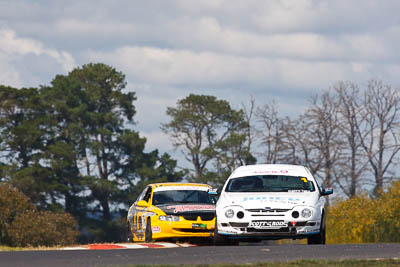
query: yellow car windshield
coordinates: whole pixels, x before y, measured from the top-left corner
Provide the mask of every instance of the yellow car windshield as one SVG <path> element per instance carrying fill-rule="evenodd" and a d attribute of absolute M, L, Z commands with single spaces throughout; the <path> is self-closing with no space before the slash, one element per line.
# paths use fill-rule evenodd
<path fill-rule="evenodd" d="M 168 190 L 164 191 L 158 191 L 153 193 L 153 205 L 158 205 L 176 203 L 192 203 L 211 204 L 215 204 L 214 201 L 207 191 L 197 190 Z"/>

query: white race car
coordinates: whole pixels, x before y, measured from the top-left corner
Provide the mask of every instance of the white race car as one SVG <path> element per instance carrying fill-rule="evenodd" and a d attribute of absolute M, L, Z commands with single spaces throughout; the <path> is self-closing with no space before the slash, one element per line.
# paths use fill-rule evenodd
<path fill-rule="evenodd" d="M 308 169 L 304 166 L 275 164 L 262 164 L 238 167 L 229 177 L 222 188 L 216 208 L 216 223 L 214 241 L 216 245 L 225 244 L 236 244 L 240 241 L 254 241 L 266 239 L 297 239 L 308 238 L 308 244 L 325 244 L 325 207 L 326 201 L 324 196 L 334 193 L 332 189 L 324 189 L 320 187 Z"/>

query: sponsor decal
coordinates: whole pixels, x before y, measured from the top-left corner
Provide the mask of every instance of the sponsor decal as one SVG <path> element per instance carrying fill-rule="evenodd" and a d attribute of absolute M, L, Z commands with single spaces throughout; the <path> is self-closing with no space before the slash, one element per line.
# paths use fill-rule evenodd
<path fill-rule="evenodd" d="M 283 227 L 288 227 L 288 223 L 283 221 L 251 221 L 248 227 L 250 227 L 262 229 L 277 229 Z"/>
<path fill-rule="evenodd" d="M 156 187 L 154 190 L 154 192 L 164 191 L 168 191 L 185 190 L 191 190 L 208 191 L 209 189 L 209 187 L 207 186 L 159 186 L 161 187 Z"/>
<path fill-rule="evenodd" d="M 155 233 L 160 233 L 161 231 L 161 230 L 160 226 L 153 226 L 152 228 L 152 232 Z"/>
<path fill-rule="evenodd" d="M 215 206 L 213 205 L 179 205 L 175 206 L 168 206 L 167 209 L 174 209 L 174 213 L 189 211 L 206 210 L 210 210 L 214 211 L 215 210 Z"/>
<path fill-rule="evenodd" d="M 206 224 L 194 223 L 192 225 L 193 230 L 194 229 L 206 229 Z"/>
<path fill-rule="evenodd" d="M 208 190 L 208 194 L 213 195 L 217 195 L 218 193 L 218 188 L 212 188 Z"/>
<path fill-rule="evenodd" d="M 286 170 L 278 170 L 280 171 L 272 170 L 266 170 L 262 171 L 253 171 L 253 174 L 262 174 L 266 173 L 277 174 L 286 174 L 290 171 Z"/>
<path fill-rule="evenodd" d="M 269 197 L 269 201 L 271 202 L 280 203 L 297 204 L 301 201 L 299 198 L 291 197 Z"/>
<path fill-rule="evenodd" d="M 244 197 L 242 201 L 243 202 L 250 201 L 254 201 L 254 200 L 262 202 L 267 202 L 268 200 L 268 198 L 266 197 L 259 197 L 261 196 L 254 197 L 248 196 L 250 197 Z"/>
<path fill-rule="evenodd" d="M 240 231 L 234 231 L 227 229 L 229 230 L 224 230 L 226 229 L 222 230 L 218 230 L 218 233 L 221 234 L 236 234 Z"/>
<path fill-rule="evenodd" d="M 249 196 L 249 197 L 246 196 L 245 198 L 244 196 L 241 202 L 254 201 L 265 202 L 280 203 L 297 204 L 301 202 L 301 200 L 300 198 L 292 197 L 262 197 L 256 196 L 258 197 L 253 197 Z"/>

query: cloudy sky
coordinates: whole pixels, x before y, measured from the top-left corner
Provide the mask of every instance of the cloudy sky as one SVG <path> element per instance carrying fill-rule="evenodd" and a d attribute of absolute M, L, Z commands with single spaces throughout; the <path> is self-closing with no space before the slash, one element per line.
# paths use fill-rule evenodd
<path fill-rule="evenodd" d="M 250 96 L 254 97 L 258 106 L 276 100 L 282 114 L 296 114 L 304 109 L 311 94 L 327 89 L 338 81 L 349 80 L 363 85 L 370 79 L 378 79 L 399 88 L 400 66 L 400 1 L 396 0 L 172 0 L 81 1 L 69 0 L 0 0 L 0 83 L 16 87 L 36 86 L 47 84 L 58 74 L 66 74 L 75 67 L 92 62 L 99 62 L 111 65 L 126 75 L 128 84 L 127 89 L 137 92 L 137 128 L 148 140 L 148 149 L 158 148 L 162 152 L 173 152 L 167 137 L 162 134 L 159 125 L 168 121 L 165 111 L 167 106 L 174 106 L 178 100 L 191 93 L 214 95 L 227 100 L 235 107 L 250 101 Z"/>

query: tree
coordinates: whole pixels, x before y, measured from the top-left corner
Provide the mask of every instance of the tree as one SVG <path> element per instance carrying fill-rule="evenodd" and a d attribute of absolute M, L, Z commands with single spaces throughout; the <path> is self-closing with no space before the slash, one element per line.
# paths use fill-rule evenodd
<path fill-rule="evenodd" d="M 362 147 L 365 152 L 374 177 L 374 195 L 378 196 L 382 190 L 385 181 L 389 180 L 389 177 L 385 177 L 389 172 L 392 165 L 396 163 L 396 157 L 400 150 L 399 136 L 400 124 L 400 97 L 399 90 L 385 84 L 381 81 L 370 80 L 366 89 L 363 101 L 364 108 L 362 116 L 365 121 L 364 125 L 358 128 L 358 132 L 361 142 Z M 366 129 L 366 135 L 365 133 L 363 127 Z"/>
<path fill-rule="evenodd" d="M 315 154 L 316 157 L 310 167 L 315 174 L 321 179 L 325 187 L 333 187 L 336 173 L 336 167 L 339 166 L 342 155 L 344 143 L 338 126 L 338 101 L 336 96 L 329 93 L 329 91 L 325 91 L 321 96 L 312 98 L 312 103 L 310 108 L 305 113 L 305 117 L 308 121 L 308 131 L 309 129 L 311 139 L 309 141 L 312 147 L 319 152 Z"/>
<path fill-rule="evenodd" d="M 64 200 L 66 209 L 78 214 L 83 212 L 80 208 L 86 201 L 91 202 L 98 201 L 104 220 L 112 220 L 110 204 L 115 204 L 120 193 L 117 177 L 126 164 L 130 164 L 128 157 L 125 153 L 128 149 L 121 146 L 124 140 L 132 139 L 129 144 L 144 148 L 145 140 L 140 138 L 135 132 L 125 129 L 124 123 L 133 123 L 135 109 L 132 103 L 136 98 L 133 92 L 127 93 L 122 92 L 126 84 L 124 75 L 113 68 L 104 64 L 99 63 L 86 65 L 75 69 L 66 76 L 58 75 L 52 82 L 52 87 L 41 88 L 41 96 L 46 106 L 48 117 L 46 124 L 48 136 L 44 158 L 53 176 L 51 180 L 55 185 L 55 189 L 52 194 L 55 201 Z M 83 198 L 82 191 L 90 189 L 91 193 L 89 197 Z"/>
<path fill-rule="evenodd" d="M 2 156 L 7 162 L 18 157 L 19 167 L 28 167 L 30 164 L 36 150 L 40 148 L 40 138 L 42 133 L 36 126 L 36 122 L 37 112 L 40 112 L 37 105 L 37 89 L 33 88 L 25 88 L 19 89 L 6 86 L 0 86 L 0 132 L 1 136 L 0 141 Z M 20 138 L 13 138 L 17 136 Z"/>
<path fill-rule="evenodd" d="M 327 91 L 321 95 L 317 95 L 311 98 L 311 105 L 304 112 L 294 119 L 288 117 L 284 118 L 279 118 L 276 104 L 273 102 L 257 109 L 257 116 L 260 122 L 261 127 L 258 131 L 261 137 L 263 147 L 265 147 L 265 151 L 262 155 L 266 158 L 266 163 L 277 163 L 298 164 L 307 166 L 314 175 L 321 180 L 326 187 L 331 187 L 335 184 L 339 168 L 337 168 L 341 163 L 344 144 L 342 140 L 338 126 L 338 103 L 336 95 L 332 95 Z"/>
<path fill-rule="evenodd" d="M 12 237 L 9 236 L 8 229 L 13 222 L 17 215 L 34 209 L 34 205 L 30 202 L 29 198 L 14 188 L 9 185 L 5 183 L 0 183 L 0 244 L 10 244 L 12 241 Z"/>
<path fill-rule="evenodd" d="M 39 97 L 39 90 L 35 88 L 24 88 L 20 89 L 4 86 L 0 86 L 0 152 L 2 159 L 2 172 L 5 177 L 26 194 L 36 203 L 40 203 L 45 206 L 46 198 L 41 192 L 45 191 L 48 192 L 52 190 L 46 183 L 45 178 L 48 174 L 46 169 L 41 166 L 40 161 L 43 151 L 43 146 L 46 135 L 45 133 L 46 127 L 41 127 L 45 113 Z"/>
<path fill-rule="evenodd" d="M 284 137 L 286 133 L 282 132 L 283 128 L 283 121 L 278 115 L 278 108 L 276 102 L 272 101 L 271 103 L 266 104 L 262 107 L 258 107 L 256 111 L 256 116 L 261 126 L 256 130 L 258 135 L 261 139 L 261 143 L 265 149 L 260 153 L 263 158 L 265 158 L 265 163 L 272 164 L 281 163 L 285 160 L 281 157 L 284 151 Z"/>
<path fill-rule="evenodd" d="M 342 243 L 381 243 L 394 242 L 398 243 L 400 240 L 400 224 L 398 219 L 400 212 L 400 181 L 395 181 L 383 192 L 376 198 L 372 198 L 365 194 L 358 193 L 353 197 L 346 200 L 342 200 L 338 201 L 328 208 L 328 214 L 326 222 L 327 226 L 327 240 L 331 243 L 335 244 Z"/>
<path fill-rule="evenodd" d="M 135 125 L 133 118 L 136 112 L 133 103 L 136 99 L 135 92 L 125 92 L 126 83 L 124 74 L 107 65 L 99 63 L 85 65 L 72 71 L 67 77 L 59 76 L 53 81 L 52 98 L 62 95 L 55 106 L 54 114 L 58 116 L 54 133 L 60 132 L 58 146 L 71 147 L 75 152 L 70 159 L 71 167 L 71 178 L 78 176 L 83 184 L 92 193 L 85 199 L 91 203 L 99 203 L 94 211 L 101 212 L 104 221 L 113 220 L 112 209 L 122 203 L 129 205 L 136 192 L 135 185 L 140 181 L 147 181 L 151 178 L 156 179 L 162 179 L 167 172 L 170 176 L 182 174 L 173 172 L 174 162 L 165 155 L 161 158 L 156 150 L 148 153 L 144 152 L 146 140 L 131 128 Z M 53 161 L 52 167 L 58 166 L 58 161 Z M 72 189 L 73 185 L 68 182 L 68 188 Z M 68 152 L 68 148 L 61 151 Z M 66 91 L 70 93 L 59 94 Z M 182 177 L 176 177 L 177 181 Z"/>
<path fill-rule="evenodd" d="M 177 102 L 177 107 L 167 107 L 167 113 L 171 118 L 170 122 L 162 125 L 161 129 L 171 136 L 174 148 L 179 148 L 183 147 L 182 151 L 186 159 L 193 164 L 194 170 L 194 180 L 197 181 L 222 183 L 218 179 L 217 175 L 210 173 L 208 167 L 212 161 L 220 166 L 231 166 L 232 162 L 240 164 L 244 162 L 246 157 L 249 157 L 249 151 L 243 151 L 243 144 L 247 137 L 246 129 L 249 127 L 246 121 L 242 110 L 233 110 L 226 100 L 219 100 L 213 96 L 200 95 L 190 94 L 189 96 Z M 225 154 L 226 158 L 220 158 Z M 229 156 L 227 151 L 231 151 Z M 218 156 L 218 162 L 215 161 Z"/>
<path fill-rule="evenodd" d="M 78 232 L 76 229 L 76 222 L 70 214 L 63 212 L 37 211 L 36 207 L 30 202 L 30 199 L 17 189 L 8 184 L 4 183 L 0 185 L 0 244 L 15 246 L 42 246 L 69 245 L 75 242 Z"/>
<path fill-rule="evenodd" d="M 255 128 L 254 123 L 254 119 L 256 111 L 255 99 L 251 96 L 250 103 L 248 107 L 246 104 L 242 103 L 242 109 L 244 113 L 244 118 L 247 125 L 245 128 L 245 139 L 246 141 L 244 145 L 244 148 L 246 155 L 244 164 L 240 165 L 256 164 L 257 160 L 251 153 L 252 149 L 253 141 L 254 141 L 256 137 L 256 133 L 254 133 Z"/>
<path fill-rule="evenodd" d="M 135 123 L 133 118 L 136 112 L 133 103 L 136 99 L 135 93 L 127 91 L 124 74 L 105 64 L 99 63 L 85 65 L 75 69 L 67 75 L 57 75 L 49 86 L 27 89 L 20 89 L 5 87 L 0 87 L 0 149 L 2 158 L 0 166 L 0 173 L 8 180 L 32 199 L 33 203 L 43 210 L 66 210 L 77 218 L 82 230 L 98 233 L 97 241 L 117 241 L 118 237 L 114 233 L 118 232 L 119 222 L 117 217 L 125 216 L 127 207 L 133 202 L 141 188 L 147 183 L 159 181 L 179 181 L 187 174 L 183 171 L 176 171 L 176 162 L 167 154 L 159 155 L 158 150 L 145 153 L 146 139 L 133 129 Z"/>
<path fill-rule="evenodd" d="M 88 211 L 87 207 L 89 203 L 83 193 L 89 189 L 86 183 L 86 176 L 81 171 L 82 154 L 85 149 L 83 140 L 85 139 L 87 128 L 87 106 L 85 93 L 77 79 L 74 79 L 68 76 L 58 75 L 51 81 L 51 86 L 42 87 L 40 91 L 40 97 L 46 111 L 44 123 L 42 127 L 46 129 L 46 136 L 45 149 L 42 158 L 44 164 L 49 171 L 48 183 L 52 185 L 53 190 L 49 194 L 53 204 L 58 206 L 60 202 L 64 202 L 64 209 L 79 218 L 85 217 Z"/>
<path fill-rule="evenodd" d="M 315 155 L 319 153 L 312 145 L 309 141 L 311 138 L 312 133 L 309 129 L 309 123 L 304 114 L 300 114 L 297 118 L 291 119 L 293 118 L 287 117 L 282 120 L 280 133 L 282 133 L 281 140 L 282 145 L 279 150 L 280 155 L 280 163 L 296 164 L 310 167 L 311 166 L 315 166 L 316 162 L 315 161 L 317 157 Z"/>
<path fill-rule="evenodd" d="M 338 127 L 343 136 L 346 143 L 341 164 L 338 169 L 338 173 L 336 183 L 348 197 L 354 197 L 360 187 L 362 181 L 361 176 L 365 172 L 367 162 L 363 153 L 361 145 L 362 140 L 366 137 L 365 129 L 360 127 L 364 123 L 361 115 L 364 107 L 362 104 L 360 93 L 357 85 L 350 82 L 339 82 L 333 87 L 339 99 L 338 103 L 339 121 Z"/>
<path fill-rule="evenodd" d="M 252 125 L 255 106 L 255 100 L 252 98 L 248 107 L 242 103 L 243 119 L 243 126 L 229 133 L 229 134 L 224 141 L 218 143 L 215 158 L 214 166 L 216 170 L 216 178 L 213 179 L 214 185 L 219 186 L 223 184 L 229 176 L 237 167 L 256 163 L 257 159 L 251 154 L 252 143 L 254 138 L 253 127 Z M 211 179 L 205 179 L 207 183 Z"/>

